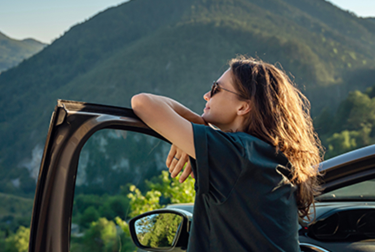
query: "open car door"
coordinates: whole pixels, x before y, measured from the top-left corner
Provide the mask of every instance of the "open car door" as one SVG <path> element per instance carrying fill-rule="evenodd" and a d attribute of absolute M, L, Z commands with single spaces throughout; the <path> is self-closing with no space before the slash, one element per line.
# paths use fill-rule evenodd
<path fill-rule="evenodd" d="M 103 129 L 117 129 L 138 132 L 156 137 L 162 139 L 162 137 L 150 129 L 135 115 L 131 109 L 62 100 L 58 100 L 58 103 L 52 115 L 50 123 L 38 178 L 34 202 L 30 232 L 29 251 L 34 252 L 52 251 L 55 252 L 67 252 L 69 249 L 73 200 L 76 182 L 78 164 L 81 150 L 88 139 L 96 132 Z"/>

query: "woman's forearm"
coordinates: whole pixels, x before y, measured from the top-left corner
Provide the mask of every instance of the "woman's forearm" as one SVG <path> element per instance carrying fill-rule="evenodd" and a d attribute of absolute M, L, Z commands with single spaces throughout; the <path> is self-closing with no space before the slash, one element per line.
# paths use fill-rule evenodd
<path fill-rule="evenodd" d="M 191 157 L 195 158 L 195 151 L 193 135 L 193 128 L 190 122 L 204 124 L 204 120 L 200 116 L 186 108 L 186 107 L 175 101 L 166 97 L 149 94 L 140 94 L 133 96 L 131 102 L 133 110 L 138 117 L 144 121 L 147 125 L 179 148 Z"/>
<path fill-rule="evenodd" d="M 205 122 L 201 116 L 191 110 L 180 103 L 172 99 L 165 97 L 161 97 L 164 98 L 165 98 L 169 104 L 172 108 L 174 110 L 182 117 L 193 123 L 200 124 L 205 124 Z"/>
<path fill-rule="evenodd" d="M 167 97 L 150 94 L 142 93 L 137 95 L 133 96 L 132 101 L 132 107 L 135 113 L 142 118 L 142 115 L 145 109 L 149 111 L 155 110 L 156 115 L 159 111 L 158 110 L 163 108 L 163 104 L 164 104 L 174 111 L 180 116 L 193 123 L 200 124 L 206 124 L 202 117 L 196 113 L 192 111 L 180 103 L 172 99 Z"/>

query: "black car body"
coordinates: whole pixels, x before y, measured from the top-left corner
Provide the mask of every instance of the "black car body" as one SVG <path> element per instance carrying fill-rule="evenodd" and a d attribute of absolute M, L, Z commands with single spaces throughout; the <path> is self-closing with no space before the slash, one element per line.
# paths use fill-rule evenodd
<path fill-rule="evenodd" d="M 71 221 L 75 186 L 79 156 L 82 148 L 86 141 L 97 131 L 108 128 L 143 133 L 164 140 L 161 136 L 149 128 L 135 115 L 131 109 L 69 101 L 59 100 L 51 119 L 37 184 L 32 217 L 29 248 L 29 252 L 42 252 L 46 251 L 65 252 L 69 251 Z M 322 169 L 324 173 L 323 182 L 324 193 L 317 199 L 316 208 L 316 219 L 312 222 L 301 222 L 299 233 L 301 247 L 303 251 L 375 251 L 375 185 L 375 146 L 370 146 L 331 159 L 323 162 Z M 192 212 L 193 205 L 176 205 L 170 207 L 181 208 Z"/>

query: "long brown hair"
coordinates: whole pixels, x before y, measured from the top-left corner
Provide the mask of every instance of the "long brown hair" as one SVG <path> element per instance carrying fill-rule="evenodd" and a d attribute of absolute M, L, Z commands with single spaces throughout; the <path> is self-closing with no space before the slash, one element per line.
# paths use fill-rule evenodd
<path fill-rule="evenodd" d="M 322 161 L 323 151 L 321 143 L 314 130 L 312 120 L 310 114 L 310 104 L 306 97 L 298 90 L 284 71 L 273 65 L 251 58 L 241 56 L 230 61 L 229 64 L 234 77 L 234 87 L 249 100 L 251 106 L 251 110 L 248 117 L 245 122 L 244 131 L 261 139 L 275 146 L 277 151 L 282 151 L 290 162 L 291 182 L 298 186 L 297 195 L 297 204 L 300 217 L 309 217 L 309 209 L 314 200 L 314 196 L 319 195 L 318 174 L 319 163 Z"/>

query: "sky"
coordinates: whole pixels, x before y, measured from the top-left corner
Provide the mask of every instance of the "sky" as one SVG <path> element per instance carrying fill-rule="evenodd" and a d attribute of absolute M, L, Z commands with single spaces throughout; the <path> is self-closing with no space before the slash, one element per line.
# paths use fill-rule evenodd
<path fill-rule="evenodd" d="M 121 4 L 127 0 L 0 0 L 0 31 L 9 37 L 20 40 L 27 38 L 32 38 L 48 44 L 61 36 L 73 26 L 86 20 L 106 9 Z M 328 0 L 332 3 L 342 9 L 350 11 L 361 17 L 375 17 L 375 0 Z"/>

